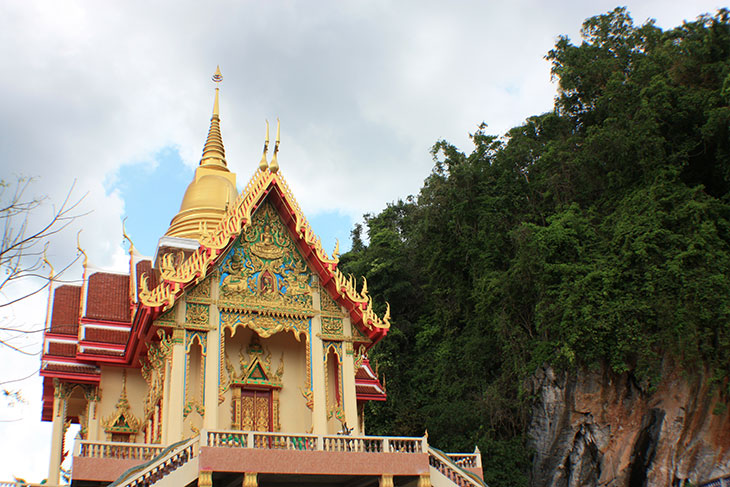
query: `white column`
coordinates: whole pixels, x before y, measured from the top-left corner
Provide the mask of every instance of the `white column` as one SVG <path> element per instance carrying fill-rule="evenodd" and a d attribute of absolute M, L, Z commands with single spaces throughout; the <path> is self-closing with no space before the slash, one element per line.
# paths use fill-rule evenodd
<path fill-rule="evenodd" d="M 93 441 L 101 441 L 106 439 L 104 438 L 99 438 L 99 428 L 100 420 L 98 412 L 98 404 L 99 406 L 98 396 L 97 396 L 88 401 L 88 416 L 87 439 Z M 97 390 L 95 394 L 98 395 L 98 390 Z"/>
<path fill-rule="evenodd" d="M 322 435 L 327 433 L 327 422 L 325 378 L 323 342 L 317 335 L 321 333 L 321 319 L 319 313 L 312 318 L 311 348 L 312 382 L 314 406 L 313 407 L 313 433 Z M 319 291 L 313 291 L 313 305 L 316 311 L 321 311 Z"/>
<path fill-rule="evenodd" d="M 220 352 L 221 337 L 219 323 L 220 315 L 217 305 L 212 303 L 209 309 L 209 324 L 212 329 L 207 334 L 207 339 L 205 365 L 205 387 L 204 406 L 205 410 L 204 423 L 203 428 L 210 430 L 219 428 L 218 421 L 218 399 L 220 379 L 220 365 L 221 361 Z"/>
<path fill-rule="evenodd" d="M 354 358 L 353 342 L 345 342 L 343 345 L 343 363 L 342 372 L 343 376 L 342 380 L 343 388 L 343 404 L 347 426 L 354 429 L 355 434 L 361 434 L 357 413 L 357 407 L 355 381 Z M 352 336 L 350 318 L 348 317 L 343 320 L 344 335 L 348 336 Z"/>
<path fill-rule="evenodd" d="M 185 340 L 185 330 L 177 327 L 173 332 L 172 361 L 170 375 L 170 386 L 169 403 L 167 419 L 167 444 L 171 444 L 183 439 L 183 422 L 184 418 L 183 413 L 185 397 L 185 384 L 186 356 L 184 340 Z"/>
<path fill-rule="evenodd" d="M 172 348 L 169 374 L 165 375 L 168 387 L 167 400 L 163 405 L 164 420 L 163 431 L 165 438 L 164 444 L 168 445 L 183 439 L 183 410 L 185 406 L 185 378 L 187 359 L 185 348 L 185 327 L 186 303 L 184 297 L 176 303 L 175 314 L 176 327 L 172 331 Z"/>
<path fill-rule="evenodd" d="M 64 424 L 66 419 L 66 409 L 67 405 L 64 384 L 56 382 L 54 386 L 53 416 L 52 421 L 52 437 L 50 461 L 49 465 L 48 482 L 49 485 L 60 485 L 60 470 L 63 451 Z"/>

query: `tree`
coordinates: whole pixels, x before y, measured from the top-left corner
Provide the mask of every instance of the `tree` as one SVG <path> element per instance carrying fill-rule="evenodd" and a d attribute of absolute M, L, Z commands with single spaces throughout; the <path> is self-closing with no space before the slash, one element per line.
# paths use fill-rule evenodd
<path fill-rule="evenodd" d="M 388 402 L 368 405 L 368 428 L 375 433 L 415 436 L 427 429 L 434 444 L 449 451 L 465 451 L 477 443 L 483 455 L 485 478 L 490 485 L 527 485 L 531 459 L 527 443 L 530 408 L 530 376 L 543 364 L 572 371 L 578 367 L 604 367 L 607 374 L 629 374 L 647 392 L 658 382 L 663 359 L 684 365 L 689 377 L 693 371 L 709 369 L 730 402 L 730 87 L 730 11 L 726 9 L 664 32 L 651 22 L 636 27 L 624 8 L 585 21 L 580 45 L 562 36 L 547 56 L 559 85 L 554 111 L 529 118 L 502 137 L 489 136 L 483 123 L 472 136 L 473 150 L 466 154 L 444 140 L 434 144 L 434 168 L 417 197 L 390 205 L 378 215 L 366 215 L 367 246 L 356 228 L 357 243 L 341 260 L 343 271 L 367 276 L 371 293 L 390 302 L 393 318 L 389 337 L 371 349 L 371 357 L 388 377 Z"/>
<path fill-rule="evenodd" d="M 0 180 L 0 228 L 2 232 L 0 240 L 0 311 L 6 310 L 18 303 L 45 290 L 54 282 L 59 282 L 62 275 L 76 260 L 70 262 L 50 276 L 42 272 L 44 266 L 48 263 L 46 255 L 50 240 L 65 229 L 81 215 L 78 211 L 83 197 L 74 198 L 72 185 L 59 207 L 53 206 L 48 216 L 44 219 L 40 214 L 43 208 L 48 202 L 46 197 L 28 196 L 35 179 L 20 177 L 13 182 Z M 41 326 L 29 329 L 15 325 L 8 319 L 3 316 L 0 320 L 0 346 L 7 347 L 18 353 L 32 355 L 37 353 L 28 352 L 12 344 L 12 340 L 21 335 L 40 333 L 45 329 Z M 4 400 L 11 402 L 23 401 L 19 391 L 4 389 L 2 393 Z M 25 379 L 25 377 L 1 382 L 0 386 Z"/>

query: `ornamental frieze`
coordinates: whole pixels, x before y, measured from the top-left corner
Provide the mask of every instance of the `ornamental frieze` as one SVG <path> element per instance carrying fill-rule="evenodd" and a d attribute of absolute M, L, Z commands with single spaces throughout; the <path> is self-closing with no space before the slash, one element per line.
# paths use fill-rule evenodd
<path fill-rule="evenodd" d="M 249 328 L 256 332 L 261 338 L 267 338 L 277 333 L 285 331 L 294 331 L 295 338 L 300 341 L 302 335 L 308 336 L 309 332 L 310 320 L 307 318 L 288 318 L 262 315 L 254 313 L 248 313 L 230 312 L 222 311 L 220 315 L 221 330 L 228 328 L 234 333 L 236 328 L 240 326 L 245 328 Z"/>

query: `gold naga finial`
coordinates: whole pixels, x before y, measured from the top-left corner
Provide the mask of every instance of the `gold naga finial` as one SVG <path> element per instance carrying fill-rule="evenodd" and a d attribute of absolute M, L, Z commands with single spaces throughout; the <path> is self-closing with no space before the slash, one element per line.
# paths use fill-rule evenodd
<path fill-rule="evenodd" d="M 271 162 L 269 166 L 271 173 L 275 173 L 279 170 L 278 159 L 277 155 L 279 150 L 280 140 L 280 122 L 277 117 L 277 132 L 273 156 Z"/>
<path fill-rule="evenodd" d="M 84 257 L 82 264 L 83 268 L 82 281 L 82 287 L 80 295 L 79 310 L 79 316 L 78 314 L 79 324 L 85 313 L 85 301 L 87 281 L 87 275 L 88 257 L 85 251 L 81 248 L 80 243 L 80 239 L 81 229 L 77 234 L 77 249 Z"/>
<path fill-rule="evenodd" d="M 122 228 L 123 238 L 127 240 L 129 242 L 130 246 L 129 252 L 130 256 L 134 253 L 134 245 L 131 239 L 126 232 L 125 224 L 127 219 L 127 217 L 125 217 L 122 222 Z"/>
<path fill-rule="evenodd" d="M 265 171 L 268 167 L 267 154 L 269 142 L 269 124 L 267 119 L 266 122 L 266 135 L 265 140 L 262 157 L 259 166 L 260 171 Z"/>
<path fill-rule="evenodd" d="M 43 259 L 44 265 L 48 265 L 50 269 L 48 280 L 48 284 L 49 290 L 47 304 L 47 312 L 45 324 L 45 330 L 50 330 L 50 325 L 52 306 L 53 281 L 54 275 L 54 268 L 50 262 L 47 258 L 47 249 L 48 245 L 46 244 L 43 251 Z"/>
<path fill-rule="evenodd" d="M 80 235 L 82 231 L 81 229 L 77 234 L 77 248 L 78 252 L 84 256 L 84 259 L 82 263 L 84 270 L 84 274 L 85 274 L 87 267 L 88 261 L 88 257 L 85 251 L 81 248 L 80 243 Z"/>
<path fill-rule="evenodd" d="M 48 265 L 50 269 L 50 271 L 48 279 L 50 281 L 52 281 L 54 276 L 54 269 L 52 265 L 48 259 L 47 258 L 47 250 L 48 246 L 47 243 L 44 247 L 43 254 L 43 259 L 44 265 Z"/>

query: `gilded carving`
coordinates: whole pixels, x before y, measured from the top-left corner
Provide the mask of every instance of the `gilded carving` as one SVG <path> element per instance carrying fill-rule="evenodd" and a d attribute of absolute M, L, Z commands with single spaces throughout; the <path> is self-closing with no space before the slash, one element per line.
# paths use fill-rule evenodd
<path fill-rule="evenodd" d="M 205 304 L 186 303 L 186 325 L 200 326 L 204 326 L 208 325 L 209 317 L 209 306 Z"/>
<path fill-rule="evenodd" d="M 192 302 L 209 303 L 211 298 L 211 280 L 210 276 L 191 288 L 187 295 L 187 303 Z"/>
<path fill-rule="evenodd" d="M 277 333 L 284 331 L 295 331 L 294 336 L 299 342 L 301 334 L 307 335 L 309 330 L 309 319 L 305 318 L 291 318 L 270 316 L 253 313 L 244 313 L 221 311 L 221 329 L 229 328 L 233 333 L 238 326 L 246 327 L 252 329 L 262 338 L 267 338 Z"/>
<path fill-rule="evenodd" d="M 255 214 L 253 224 L 245 229 L 221 265 L 220 297 L 222 305 L 242 303 L 249 306 L 281 309 L 295 311 L 312 310 L 311 274 L 275 210 L 271 204 L 265 202 Z"/>
<path fill-rule="evenodd" d="M 343 313 L 341 308 L 332 298 L 327 290 L 323 288 L 320 288 L 320 303 L 321 311 L 323 315 L 328 315 L 340 317 Z"/>
<path fill-rule="evenodd" d="M 125 368 L 123 373 L 122 386 L 122 390 L 114 411 L 109 417 L 105 418 L 102 422 L 105 432 L 111 434 L 118 433 L 134 435 L 139 431 L 141 421 L 133 415 L 127 398 L 126 381 L 127 377 Z"/>
<path fill-rule="evenodd" d="M 322 334 L 331 335 L 343 335 L 343 320 L 339 318 L 334 318 L 322 316 L 321 318 L 322 328 Z"/>

